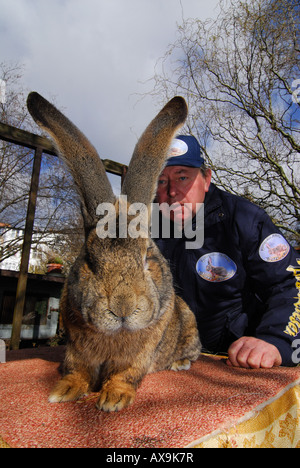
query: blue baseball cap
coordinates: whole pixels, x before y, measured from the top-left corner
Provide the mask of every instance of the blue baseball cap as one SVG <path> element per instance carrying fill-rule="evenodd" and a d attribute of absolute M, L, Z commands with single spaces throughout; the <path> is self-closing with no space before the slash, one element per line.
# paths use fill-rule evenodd
<path fill-rule="evenodd" d="M 197 140 L 194 136 L 178 135 L 172 142 L 169 152 L 169 157 L 167 160 L 166 166 L 178 166 L 201 167 L 204 163 L 204 158 L 202 157 L 202 153 L 199 142 Z"/>

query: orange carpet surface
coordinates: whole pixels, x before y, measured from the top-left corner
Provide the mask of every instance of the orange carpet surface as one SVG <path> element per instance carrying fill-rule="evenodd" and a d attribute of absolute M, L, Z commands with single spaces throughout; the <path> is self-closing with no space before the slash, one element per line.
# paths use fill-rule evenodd
<path fill-rule="evenodd" d="M 11 447 L 27 448 L 66 448 L 70 447 L 103 448 L 173 448 L 190 446 L 192 442 L 223 428 L 230 427 L 248 416 L 256 408 L 269 401 L 285 389 L 297 384 L 300 380 L 300 368 L 281 368 L 266 370 L 231 369 L 219 358 L 203 356 L 187 371 L 164 371 L 146 376 L 138 390 L 136 400 L 132 406 L 118 413 L 105 413 L 97 410 L 95 406 L 97 395 L 93 394 L 78 401 L 58 404 L 48 404 L 48 395 L 51 388 L 59 378 L 59 362 L 52 362 L 61 359 L 60 352 L 50 355 L 45 354 L 36 359 L 34 352 L 20 360 L 11 360 L 5 364 L 0 364 L 0 438 Z"/>

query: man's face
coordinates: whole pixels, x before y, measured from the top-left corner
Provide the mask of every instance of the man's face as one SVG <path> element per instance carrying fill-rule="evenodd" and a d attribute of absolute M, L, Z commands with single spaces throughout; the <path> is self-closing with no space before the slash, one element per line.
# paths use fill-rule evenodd
<path fill-rule="evenodd" d="M 199 168 L 195 168 L 183 166 L 169 166 L 164 169 L 159 178 L 156 201 L 160 204 L 165 203 L 169 206 L 176 203 L 177 206 L 175 210 L 170 212 L 169 210 L 165 212 L 162 206 L 161 213 L 180 225 L 183 221 L 195 216 L 197 210 L 196 203 L 204 203 L 205 195 L 208 192 L 211 180 L 211 172 L 209 169 L 206 177 L 204 177 Z M 184 209 L 184 204 L 188 203 L 192 204 L 192 209 Z"/>

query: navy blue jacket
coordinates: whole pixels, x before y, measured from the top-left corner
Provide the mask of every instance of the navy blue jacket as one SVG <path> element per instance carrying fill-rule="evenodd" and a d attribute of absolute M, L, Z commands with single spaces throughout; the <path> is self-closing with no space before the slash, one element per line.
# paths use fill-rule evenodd
<path fill-rule="evenodd" d="M 295 350 L 291 345 L 300 331 L 300 258 L 274 225 L 265 211 L 246 200 L 223 191 L 212 184 L 203 205 L 205 209 L 204 242 L 202 248 L 186 250 L 185 245 L 186 237 L 155 240 L 162 253 L 169 261 L 173 275 L 176 292 L 185 300 L 195 314 L 203 347 L 212 352 L 226 352 L 231 343 L 242 336 L 254 336 L 276 346 L 280 352 L 282 359 L 282 365 L 289 366 L 296 365 L 291 356 Z"/>

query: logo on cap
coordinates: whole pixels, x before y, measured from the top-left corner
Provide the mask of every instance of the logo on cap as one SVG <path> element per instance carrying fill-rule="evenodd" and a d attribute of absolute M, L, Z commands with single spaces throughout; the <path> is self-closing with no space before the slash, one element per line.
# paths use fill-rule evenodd
<path fill-rule="evenodd" d="M 188 147 L 186 143 L 182 140 L 174 138 L 172 142 L 168 155 L 168 158 L 180 156 L 186 154 L 188 151 Z"/>

